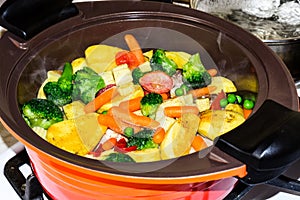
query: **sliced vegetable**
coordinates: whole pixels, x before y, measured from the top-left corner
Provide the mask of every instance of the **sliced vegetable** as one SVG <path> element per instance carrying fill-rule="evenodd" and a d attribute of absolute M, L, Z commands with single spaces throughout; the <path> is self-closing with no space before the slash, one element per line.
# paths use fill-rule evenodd
<path fill-rule="evenodd" d="M 216 76 L 218 72 L 216 69 L 208 69 L 207 71 L 210 75 L 212 77 Z"/>
<path fill-rule="evenodd" d="M 244 107 L 243 112 L 245 120 L 246 119 L 248 119 L 252 112 L 252 110 L 250 109 L 245 109 Z"/>
<path fill-rule="evenodd" d="M 165 131 L 164 128 L 160 127 L 154 132 L 153 136 L 153 140 L 156 144 L 160 144 L 163 140 L 165 135 Z"/>
<path fill-rule="evenodd" d="M 150 92 L 156 93 L 160 94 L 169 92 L 172 89 L 173 85 L 173 81 L 171 77 L 165 73 L 161 71 L 155 71 L 146 74 L 138 80 L 144 89 Z"/>
<path fill-rule="evenodd" d="M 125 110 L 127 110 L 131 112 L 133 112 L 139 110 L 140 110 L 141 106 L 141 101 L 143 97 L 138 97 L 128 100 L 123 101 L 119 104 L 119 108 L 120 107 Z"/>
<path fill-rule="evenodd" d="M 165 107 L 164 110 L 164 114 L 168 117 L 176 118 L 183 117 L 181 116 L 185 113 L 191 113 L 197 115 L 199 114 L 199 108 L 198 110 L 197 106 L 171 106 L 169 107 Z"/>
<path fill-rule="evenodd" d="M 113 97 L 117 95 L 117 88 L 115 87 L 111 87 L 113 88 L 110 88 L 99 95 L 86 105 L 84 109 L 86 113 L 94 112 L 100 108 L 102 106 L 107 103 L 111 101 Z"/>
<path fill-rule="evenodd" d="M 99 114 L 98 119 L 98 123 L 105 126 L 109 127 L 109 128 L 117 133 L 123 134 L 123 130 L 113 117 L 107 114 Z"/>
<path fill-rule="evenodd" d="M 200 135 L 196 135 L 193 140 L 191 145 L 195 151 L 199 151 L 205 148 L 206 146 L 207 148 L 207 146 L 204 140 Z"/>
<path fill-rule="evenodd" d="M 138 64 L 139 65 L 145 62 L 145 59 L 143 53 L 139 44 L 134 36 L 130 34 L 126 34 L 124 38 L 130 50 L 135 56 L 137 58 Z"/>
<path fill-rule="evenodd" d="M 208 95 L 217 88 L 213 86 L 209 86 L 207 87 L 206 87 L 195 89 L 189 91 L 188 93 L 193 95 L 194 98 L 197 98 Z"/>
<path fill-rule="evenodd" d="M 103 150 L 105 151 L 108 150 L 112 149 L 116 144 L 117 143 L 117 139 L 115 138 L 110 138 L 107 140 L 101 145 Z"/>
<path fill-rule="evenodd" d="M 119 52 L 118 52 L 115 57 L 115 61 L 117 65 L 127 64 L 130 69 L 134 69 L 135 68 L 140 64 L 136 56 L 133 52 L 123 51 Z"/>
<path fill-rule="evenodd" d="M 129 126 L 139 126 L 152 129 L 155 129 L 160 126 L 160 123 L 148 117 L 144 116 L 137 115 L 133 113 L 123 109 L 115 106 L 110 109 L 108 114 L 110 114 L 115 118 L 113 119 L 125 122 Z"/>

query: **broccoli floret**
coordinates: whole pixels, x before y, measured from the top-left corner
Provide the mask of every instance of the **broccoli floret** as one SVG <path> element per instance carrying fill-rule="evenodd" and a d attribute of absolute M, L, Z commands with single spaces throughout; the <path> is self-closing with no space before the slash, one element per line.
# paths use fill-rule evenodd
<path fill-rule="evenodd" d="M 156 112 L 159 106 L 163 101 L 163 99 L 161 95 L 156 93 L 148 93 L 142 98 L 140 103 L 141 105 L 141 111 L 143 115 L 151 118 L 154 119 L 155 117 Z"/>
<path fill-rule="evenodd" d="M 74 75 L 73 82 L 74 80 L 73 91 L 73 99 L 77 100 L 81 100 L 86 104 L 94 99 L 96 94 L 98 91 L 106 86 L 104 81 L 102 77 L 99 75 L 92 69 L 88 67 L 84 67 L 84 68 L 77 71 Z"/>
<path fill-rule="evenodd" d="M 56 105 L 61 106 L 65 105 L 72 102 L 72 95 L 73 83 L 72 85 L 73 72 L 72 65 L 69 63 L 65 63 L 63 71 L 61 77 L 59 78 L 57 82 L 48 82 L 43 88 L 43 90 L 48 100 L 49 100 L 53 101 Z"/>
<path fill-rule="evenodd" d="M 168 58 L 165 53 L 165 50 L 160 49 L 156 49 L 158 50 L 155 50 L 151 59 L 150 60 L 150 65 L 153 71 L 159 70 L 164 72 L 170 76 L 174 75 L 176 73 L 177 65 L 174 61 Z"/>
<path fill-rule="evenodd" d="M 134 159 L 132 159 L 129 155 L 121 153 L 112 153 L 108 155 L 107 158 L 105 158 L 106 161 L 119 162 L 135 162 Z"/>
<path fill-rule="evenodd" d="M 63 121 L 63 113 L 61 109 L 51 101 L 46 99 L 37 99 L 35 98 L 23 104 L 22 109 L 22 115 L 25 120 L 30 127 L 41 127 L 45 129 L 47 129 L 53 124 L 58 122 Z"/>
<path fill-rule="evenodd" d="M 138 132 L 139 133 L 134 134 L 130 137 L 128 137 L 127 145 L 128 147 L 132 146 L 136 146 L 137 148 L 137 150 L 142 150 L 150 148 L 157 148 L 158 146 L 153 140 L 152 138 L 154 133 L 154 130 L 148 129 L 144 129 Z"/>
<path fill-rule="evenodd" d="M 205 87 L 211 83 L 211 77 L 201 62 L 199 53 L 192 55 L 189 60 L 184 66 L 183 64 L 183 80 L 188 86 L 193 88 L 194 89 Z"/>
<path fill-rule="evenodd" d="M 132 73 L 133 83 L 136 84 L 140 83 L 139 82 L 139 80 L 145 73 L 141 71 L 142 70 L 138 67 L 136 68 L 132 71 Z"/>

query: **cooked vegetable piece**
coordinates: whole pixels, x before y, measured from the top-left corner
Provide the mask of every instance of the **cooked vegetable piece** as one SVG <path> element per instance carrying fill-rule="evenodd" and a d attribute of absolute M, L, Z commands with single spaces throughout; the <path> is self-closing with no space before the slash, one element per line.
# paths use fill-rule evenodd
<path fill-rule="evenodd" d="M 254 102 L 253 101 L 249 99 L 245 99 L 243 103 L 243 107 L 246 109 L 250 110 L 253 109 L 254 105 Z"/>
<path fill-rule="evenodd" d="M 64 113 L 67 119 L 73 119 L 82 115 L 86 114 L 84 110 L 85 104 L 81 101 L 77 100 L 79 101 L 73 101 L 72 103 L 64 105 L 63 108 Z"/>
<path fill-rule="evenodd" d="M 193 140 L 197 131 L 199 123 L 199 118 L 197 115 L 188 113 L 189 114 L 183 114 L 182 118 L 181 118 L 175 122 L 172 126 L 167 132 L 164 139 L 161 144 L 160 146 L 161 156 L 162 159 L 168 159 L 177 157 L 182 156 L 188 154 Z"/>
<path fill-rule="evenodd" d="M 201 62 L 199 53 L 192 55 L 189 60 L 183 67 L 183 81 L 190 87 L 195 89 L 205 87 L 211 83 L 211 77 Z"/>
<path fill-rule="evenodd" d="M 207 87 L 200 88 L 196 89 L 193 89 L 188 92 L 190 95 L 191 93 L 193 97 L 196 98 L 197 98 L 208 95 L 213 91 L 215 90 L 215 87 L 213 86 L 209 86 Z"/>
<path fill-rule="evenodd" d="M 161 95 L 156 93 L 148 93 L 141 99 L 140 104 L 141 111 L 143 115 L 151 118 L 154 119 L 155 117 L 156 112 L 159 106 L 163 101 L 163 99 Z"/>
<path fill-rule="evenodd" d="M 110 114 L 118 121 L 122 121 L 129 125 L 136 126 L 138 126 L 146 128 L 155 129 L 159 127 L 160 123 L 150 118 L 145 116 L 141 116 L 128 111 L 129 110 L 125 110 L 119 107 L 114 106 L 109 110 L 108 114 Z"/>
<path fill-rule="evenodd" d="M 167 57 L 165 51 L 161 49 L 158 49 L 154 51 L 153 55 L 150 60 L 150 65 L 153 71 L 158 71 L 156 70 L 162 71 L 171 76 L 175 74 L 178 67 L 176 63 L 172 60 Z"/>
<path fill-rule="evenodd" d="M 119 105 L 119 107 L 123 108 L 121 109 L 130 110 L 128 111 L 133 112 L 141 109 L 141 101 L 143 97 L 138 97 L 128 100 L 122 101 Z"/>
<path fill-rule="evenodd" d="M 155 72 L 151 72 L 147 73 L 139 79 L 139 83 L 141 84 L 144 89 L 150 92 L 162 94 L 160 93 L 166 93 L 170 91 L 172 89 L 173 85 L 173 81 L 171 77 L 165 73 L 161 71 L 153 71 Z"/>
<path fill-rule="evenodd" d="M 116 144 L 117 143 L 117 139 L 115 138 L 110 138 L 104 142 L 101 146 L 104 151 L 112 149 Z"/>
<path fill-rule="evenodd" d="M 73 72 L 72 67 L 70 63 L 65 63 L 63 71 L 61 76 L 58 80 L 57 82 L 49 82 L 44 85 L 43 90 L 46 96 L 46 98 L 54 102 L 56 105 L 61 106 L 65 105 L 72 102 L 72 98 L 73 84 L 72 85 Z"/>
<path fill-rule="evenodd" d="M 156 144 L 160 144 L 163 140 L 165 135 L 165 131 L 164 128 L 160 127 L 156 129 L 153 135 L 153 140 Z"/>
<path fill-rule="evenodd" d="M 216 89 L 211 93 L 217 94 L 221 92 L 222 90 L 226 93 L 233 93 L 237 91 L 237 89 L 234 84 L 230 79 L 220 76 L 216 76 L 211 78 L 211 82 L 209 86 L 214 86 Z"/>
<path fill-rule="evenodd" d="M 228 102 L 227 98 L 224 98 L 220 100 L 220 104 L 221 108 L 225 108 L 228 104 Z"/>
<path fill-rule="evenodd" d="M 122 153 L 112 153 L 108 155 L 104 160 L 108 161 L 117 162 L 135 162 L 130 156 Z"/>
<path fill-rule="evenodd" d="M 99 124 L 100 124 L 104 126 L 106 126 L 117 133 L 123 134 L 123 130 L 121 126 L 116 121 L 113 117 L 107 114 L 99 114 L 98 119 Z"/>
<path fill-rule="evenodd" d="M 200 135 L 196 135 L 193 140 L 192 142 L 192 146 L 195 151 L 199 151 L 205 148 L 206 146 L 207 148 L 207 146 L 204 140 Z"/>
<path fill-rule="evenodd" d="M 243 114 L 245 119 L 248 119 L 252 112 L 252 110 L 250 109 L 245 109 L 244 107 L 243 112 Z"/>
<path fill-rule="evenodd" d="M 142 70 L 138 67 L 134 69 L 133 68 L 132 73 L 133 83 L 135 84 L 139 84 L 139 80 L 145 73 L 141 71 Z"/>
<path fill-rule="evenodd" d="M 77 71 L 74 75 L 74 82 L 73 95 L 72 95 L 74 100 L 81 100 L 86 104 L 94 99 L 96 94 L 98 91 L 106 86 L 104 81 L 102 77 L 98 75 L 95 71 L 88 67 L 83 67 L 83 69 Z"/>
<path fill-rule="evenodd" d="M 90 113 L 71 120 L 65 120 L 54 124 L 49 127 L 47 132 L 46 139 L 47 141 L 56 146 L 70 152 L 80 155 L 85 155 L 93 149 L 97 145 L 104 134 L 107 128 L 107 127 L 99 125 L 98 120 L 98 114 L 94 113 Z"/>
<path fill-rule="evenodd" d="M 168 107 L 165 107 L 164 110 L 164 114 L 168 117 L 176 118 L 183 117 L 181 116 L 185 113 L 191 113 L 197 115 L 199 114 L 199 109 L 195 106 L 172 106 Z"/>
<path fill-rule="evenodd" d="M 136 146 L 137 148 L 137 150 L 142 150 L 150 148 L 156 148 L 158 147 L 156 143 L 153 140 L 153 138 L 154 130 L 150 129 L 144 129 L 128 138 L 127 145 L 128 147 L 132 146 Z"/>
<path fill-rule="evenodd" d="M 113 69 L 113 68 L 117 66 L 115 62 L 115 57 L 116 53 L 121 51 L 123 50 L 117 47 L 105 45 L 99 44 L 101 45 L 94 45 L 89 47 L 85 50 L 85 54 L 87 65 L 88 66 L 93 69 L 96 73 L 100 73 L 105 71 L 109 71 Z"/>
<path fill-rule="evenodd" d="M 112 87 L 110 88 L 99 95 L 87 104 L 84 109 L 86 113 L 88 113 L 93 112 L 97 110 L 102 106 L 107 103 L 111 101 L 114 96 L 117 95 L 117 89 L 116 87 Z"/>
<path fill-rule="evenodd" d="M 27 123 L 31 128 L 36 127 L 41 127 L 45 129 L 48 129 L 51 125 L 61 121 L 63 121 L 63 113 L 60 108 L 51 101 L 46 99 L 38 99 L 34 98 L 27 102 L 22 106 L 22 115 L 25 120 Z"/>
<path fill-rule="evenodd" d="M 139 62 L 136 56 L 133 52 L 123 51 L 116 53 L 115 61 L 118 66 L 120 65 L 127 64 L 130 69 L 132 69 L 136 68 L 139 64 Z"/>
<path fill-rule="evenodd" d="M 241 124 L 245 121 L 244 116 L 238 113 L 232 111 L 224 110 L 209 110 L 202 113 L 201 112 L 200 118 L 200 122 L 198 130 L 198 133 L 212 140 L 213 140 L 217 137 L 235 128 Z"/>
<path fill-rule="evenodd" d="M 130 50 L 135 56 L 138 62 L 137 66 L 145 62 L 145 59 L 143 53 L 139 44 L 134 36 L 130 34 L 126 34 L 124 38 Z"/>
<path fill-rule="evenodd" d="M 160 152 L 159 148 L 147 148 L 149 149 L 139 150 L 131 151 L 127 153 L 125 153 L 135 160 L 135 162 L 148 162 L 157 161 L 161 160 L 160 153 Z"/>
<path fill-rule="evenodd" d="M 216 69 L 208 69 L 207 71 L 210 75 L 212 77 L 216 76 L 218 72 Z"/>

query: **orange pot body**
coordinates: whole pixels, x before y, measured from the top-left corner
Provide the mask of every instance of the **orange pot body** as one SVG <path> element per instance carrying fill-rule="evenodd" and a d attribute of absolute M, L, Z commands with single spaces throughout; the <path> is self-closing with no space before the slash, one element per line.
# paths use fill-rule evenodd
<path fill-rule="evenodd" d="M 118 179 L 107 179 L 103 173 L 79 167 L 52 157 L 36 149 L 25 147 L 29 155 L 34 172 L 47 194 L 53 199 L 61 200 L 62 199 L 83 200 L 81 199 L 90 200 L 100 199 L 103 200 L 120 200 L 129 199 L 158 200 L 189 199 L 202 200 L 200 199 L 210 200 L 223 199 L 232 189 L 237 181 L 237 179 L 232 177 L 227 178 L 214 181 L 185 184 L 146 184 L 127 182 L 122 181 L 122 178 Z"/>

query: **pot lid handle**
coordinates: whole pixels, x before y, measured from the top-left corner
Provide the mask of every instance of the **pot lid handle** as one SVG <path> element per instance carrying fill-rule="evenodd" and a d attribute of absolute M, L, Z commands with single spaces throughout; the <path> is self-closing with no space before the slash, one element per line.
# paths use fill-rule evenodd
<path fill-rule="evenodd" d="M 300 112 L 294 111 L 287 108 L 271 100 L 266 100 L 260 108 L 247 120 L 243 124 L 229 132 L 219 137 L 216 143 L 216 146 L 225 152 L 239 160 L 247 165 L 247 170 L 248 174 L 246 178 L 252 183 L 256 183 L 265 181 L 280 175 L 289 166 L 300 158 L 300 136 L 299 132 L 300 128 Z"/>
<path fill-rule="evenodd" d="M 0 26 L 4 27 L 9 31 L 18 36 L 26 40 L 31 38 L 48 27 L 54 24 L 71 17 L 76 15 L 79 13 L 77 7 L 73 4 L 71 0 L 13 0 L 8 0 L 4 2 L 0 8 Z"/>

